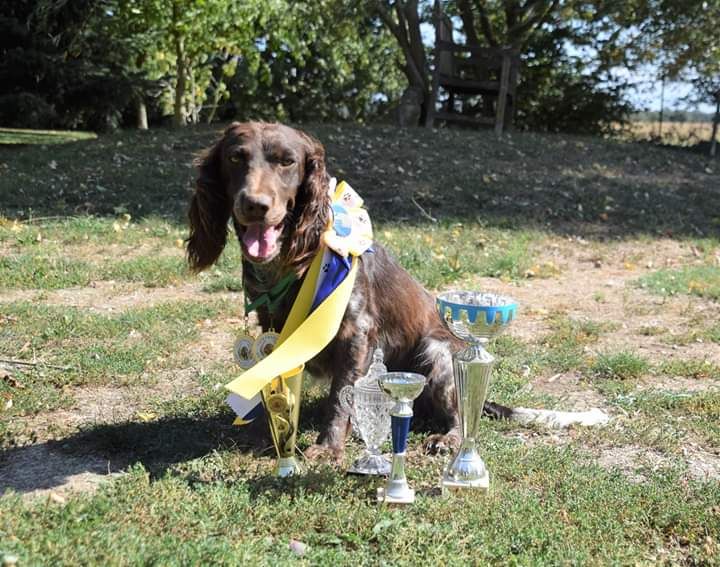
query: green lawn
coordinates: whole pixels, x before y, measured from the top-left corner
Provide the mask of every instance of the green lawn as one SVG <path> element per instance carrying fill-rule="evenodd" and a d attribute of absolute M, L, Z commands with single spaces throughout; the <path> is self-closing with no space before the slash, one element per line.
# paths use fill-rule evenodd
<path fill-rule="evenodd" d="M 83 140 L 97 139 L 97 137 L 93 132 L 70 131 L 40 130 L 19 129 L 10 128 L 0 128 L 0 145 L 19 144 L 59 144 Z"/>
<path fill-rule="evenodd" d="M 378 506 L 373 499 L 381 480 L 352 477 L 329 465 L 309 464 L 307 474 L 285 481 L 272 477 L 273 451 L 263 424 L 234 428 L 222 386 L 238 374 L 231 355 L 232 340 L 242 327 L 242 284 L 238 246 L 230 244 L 216 266 L 201 275 L 190 274 L 184 263 L 185 214 L 192 178 L 191 157 L 215 138 L 216 128 L 127 132 L 56 146 L 0 147 L 0 564 L 41 565 L 350 564 L 354 565 L 469 564 L 553 565 L 720 564 L 720 306 L 716 295 L 720 177 L 696 154 L 581 137 L 516 133 L 499 141 L 489 132 L 396 130 L 383 126 L 308 126 L 326 144 L 330 171 L 350 182 L 368 202 L 377 238 L 430 290 L 479 287 L 513 295 L 521 302 L 518 322 L 492 346 L 497 357 L 490 394 L 494 401 L 514 406 L 574 409 L 601 407 L 613 416 L 609 426 L 551 431 L 540 426 L 484 420 L 479 448 L 491 471 L 491 492 L 447 499 L 439 496 L 439 480 L 448 457 L 423 456 L 420 445 L 434 425 L 417 420 L 408 455 L 408 475 L 419 496 L 413 506 L 397 509 Z M 298 449 L 314 443 L 323 413 L 326 385 L 305 382 Z M 345 466 L 362 450 L 358 440 L 350 440 Z"/>

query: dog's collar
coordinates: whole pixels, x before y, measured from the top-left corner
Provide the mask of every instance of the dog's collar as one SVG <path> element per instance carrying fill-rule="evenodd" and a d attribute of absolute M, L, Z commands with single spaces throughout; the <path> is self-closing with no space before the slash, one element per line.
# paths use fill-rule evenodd
<path fill-rule="evenodd" d="M 274 286 L 267 292 L 261 295 L 251 303 L 245 294 L 245 311 L 246 315 L 264 305 L 266 305 L 270 315 L 274 314 L 279 304 L 291 288 L 293 283 L 298 279 L 294 272 L 290 272 L 285 276 Z"/>

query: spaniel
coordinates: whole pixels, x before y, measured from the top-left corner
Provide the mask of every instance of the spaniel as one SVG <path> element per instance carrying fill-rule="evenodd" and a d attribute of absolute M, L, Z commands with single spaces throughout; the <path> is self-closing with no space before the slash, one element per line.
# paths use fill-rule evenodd
<path fill-rule="evenodd" d="M 266 305 L 258 309 L 262 329 L 281 328 L 300 287 L 301 280 L 318 250 L 331 215 L 329 188 L 330 178 L 326 170 L 325 151 L 320 142 L 304 132 L 279 124 L 251 122 L 231 124 L 219 140 L 196 160 L 199 174 L 189 210 L 190 228 L 187 249 L 190 266 L 197 271 L 207 268 L 217 260 L 227 242 L 228 221 L 232 221 L 242 252 L 244 293 L 252 300 L 267 292 L 291 271 L 298 276 L 297 280 L 271 317 Z M 388 369 L 417 372 L 427 377 L 427 385 L 416 403 L 417 413 L 426 413 L 439 430 L 425 441 L 427 452 L 438 452 L 459 446 L 460 436 L 451 354 L 462 345 L 447 330 L 436 310 L 434 298 L 404 270 L 386 249 L 375 242 L 371 251 L 360 256 L 358 275 L 339 331 L 330 344 L 305 366 L 312 375 L 331 379 L 326 411 L 317 442 L 304 453 L 309 459 L 326 455 L 341 460 L 349 427 L 349 414 L 340 402 L 339 393 L 344 386 L 352 384 L 367 371 L 373 350 L 382 347 Z M 486 413 L 496 417 L 511 417 L 513 410 L 488 402 L 484 408 Z"/>

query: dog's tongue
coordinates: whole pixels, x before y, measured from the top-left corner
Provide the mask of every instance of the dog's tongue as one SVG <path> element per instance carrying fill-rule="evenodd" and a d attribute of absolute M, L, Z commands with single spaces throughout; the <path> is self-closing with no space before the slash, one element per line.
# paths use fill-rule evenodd
<path fill-rule="evenodd" d="M 256 258 L 266 258 L 272 254 L 277 249 L 277 240 L 280 233 L 280 226 L 267 226 L 256 224 L 246 227 L 242 240 L 249 254 Z"/>

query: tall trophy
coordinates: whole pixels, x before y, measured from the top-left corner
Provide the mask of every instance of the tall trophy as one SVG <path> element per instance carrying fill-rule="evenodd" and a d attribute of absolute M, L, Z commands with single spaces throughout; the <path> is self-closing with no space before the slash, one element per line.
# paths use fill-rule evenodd
<path fill-rule="evenodd" d="M 476 441 L 495 359 L 485 348 L 488 342 L 502 332 L 516 318 L 517 304 L 510 298 L 495 294 L 464 291 L 450 291 L 437 296 L 438 311 L 452 333 L 467 344 L 466 348 L 452 355 L 459 418 L 461 422 L 463 440 L 459 451 L 444 473 L 442 481 L 443 492 L 472 488 L 485 490 L 489 489 L 489 474 L 483 460 L 477 452 Z"/>
<path fill-rule="evenodd" d="M 419 374 L 404 372 L 391 372 L 381 375 L 378 379 L 380 387 L 386 393 L 396 402 L 390 413 L 392 434 L 393 456 L 391 471 L 386 487 L 378 490 L 378 501 L 390 504 L 408 504 L 415 501 L 415 492 L 408 485 L 405 473 L 405 454 L 410 425 L 413 416 L 412 403 L 422 392 L 426 383 L 426 378 Z"/>
<path fill-rule="evenodd" d="M 372 475 L 388 475 L 391 471 L 390 462 L 381 453 L 380 448 L 390 435 L 391 429 L 391 422 L 390 411 L 396 403 L 379 387 L 378 377 L 388 372 L 383 362 L 383 352 L 378 347 L 373 354 L 373 361 L 367 374 L 356 381 L 353 386 L 345 386 L 340 393 L 341 405 L 350 413 L 353 430 L 359 435 L 365 444 L 366 448 L 362 456 L 355 460 L 348 472 L 353 474 Z"/>
<path fill-rule="evenodd" d="M 302 468 L 296 457 L 295 450 L 299 419 L 302 373 L 288 378 L 278 377 L 262 390 L 261 394 L 263 402 L 268 414 L 268 421 L 272 438 L 278 457 L 275 474 L 280 477 L 286 477 L 302 472 Z"/>

